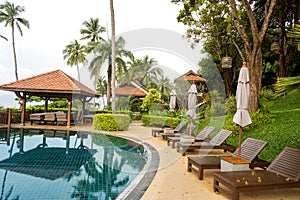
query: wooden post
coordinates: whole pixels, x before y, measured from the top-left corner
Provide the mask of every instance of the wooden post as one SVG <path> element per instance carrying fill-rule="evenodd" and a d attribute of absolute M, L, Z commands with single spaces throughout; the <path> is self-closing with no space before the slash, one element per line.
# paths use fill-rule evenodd
<path fill-rule="evenodd" d="M 69 101 L 68 104 L 68 108 L 67 123 L 67 127 L 70 128 L 71 126 L 71 115 L 72 105 L 72 101 L 71 100 L 67 100 Z"/>
<path fill-rule="evenodd" d="M 9 128 L 11 126 L 12 114 L 12 110 L 13 109 L 9 108 L 7 110 L 7 122 Z"/>
<path fill-rule="evenodd" d="M 21 121 L 20 125 L 23 126 L 25 126 L 25 121 L 26 107 L 26 94 L 24 94 L 22 100 L 22 102 L 21 109 L 22 107 L 21 112 Z"/>

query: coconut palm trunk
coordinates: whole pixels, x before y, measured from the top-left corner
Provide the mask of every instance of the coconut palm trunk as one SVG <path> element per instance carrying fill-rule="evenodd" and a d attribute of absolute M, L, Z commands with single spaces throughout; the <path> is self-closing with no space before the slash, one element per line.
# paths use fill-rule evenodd
<path fill-rule="evenodd" d="M 14 60 L 15 74 L 16 80 L 18 80 L 18 73 L 17 60 L 16 53 L 15 44 L 14 29 L 14 22 L 12 25 L 12 40 L 13 52 Z"/>
<path fill-rule="evenodd" d="M 110 0 L 110 4 L 111 18 L 111 29 L 112 33 L 111 38 L 111 43 L 112 53 L 111 57 L 112 63 L 112 74 L 111 84 L 112 90 L 112 113 L 114 113 L 116 112 L 115 103 L 115 57 L 116 59 L 115 52 L 115 24 L 114 9 L 113 0 Z"/>

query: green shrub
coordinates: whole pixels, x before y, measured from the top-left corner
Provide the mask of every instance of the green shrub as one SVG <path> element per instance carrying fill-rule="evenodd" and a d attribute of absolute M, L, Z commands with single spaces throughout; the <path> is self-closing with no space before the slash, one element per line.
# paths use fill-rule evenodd
<path fill-rule="evenodd" d="M 129 125 L 131 121 L 129 115 L 121 114 L 96 114 L 93 121 L 93 127 L 98 130 L 111 131 L 119 131 L 128 130 Z"/>
<path fill-rule="evenodd" d="M 160 101 L 159 94 L 157 90 L 152 88 L 153 89 L 149 89 L 149 92 L 145 98 L 142 98 L 143 101 L 141 107 L 141 111 L 143 112 L 147 112 L 151 109 L 150 108 L 154 106 L 155 104 L 160 103 Z"/>
<path fill-rule="evenodd" d="M 142 117 L 142 121 L 144 126 L 152 126 L 159 127 L 170 126 L 170 121 L 172 118 L 172 127 L 174 128 L 179 124 L 181 119 L 180 118 L 172 117 L 173 118 L 169 117 L 156 116 L 148 115 L 143 115 Z"/>
<path fill-rule="evenodd" d="M 237 110 L 236 103 L 236 97 L 234 96 L 230 96 L 232 97 L 227 98 L 226 103 L 226 114 L 235 114 Z"/>

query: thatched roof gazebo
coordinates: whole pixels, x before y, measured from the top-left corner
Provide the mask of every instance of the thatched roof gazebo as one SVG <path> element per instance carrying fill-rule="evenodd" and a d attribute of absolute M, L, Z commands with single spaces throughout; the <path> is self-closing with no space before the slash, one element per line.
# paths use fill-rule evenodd
<path fill-rule="evenodd" d="M 83 104 L 83 110 L 86 102 L 90 101 L 93 97 L 99 97 L 100 95 L 87 87 L 81 83 L 60 70 L 56 70 L 54 71 L 42 74 L 10 83 L 0 85 L 1 90 L 11 91 L 15 93 L 17 97 L 22 100 L 22 106 L 21 125 L 25 125 L 26 99 L 31 96 L 36 96 L 41 97 L 45 99 L 45 109 L 47 112 L 48 100 L 50 98 L 66 98 L 68 101 L 68 113 L 67 126 L 70 126 L 71 116 L 72 100 L 79 99 Z"/>

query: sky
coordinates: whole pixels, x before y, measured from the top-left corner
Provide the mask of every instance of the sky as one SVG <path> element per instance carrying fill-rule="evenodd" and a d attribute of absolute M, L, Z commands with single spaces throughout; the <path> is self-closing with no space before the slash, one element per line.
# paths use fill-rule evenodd
<path fill-rule="evenodd" d="M 22 26 L 23 34 L 22 38 L 18 32 L 15 33 L 16 39 L 16 48 L 19 79 L 28 78 L 32 76 L 60 69 L 71 76 L 77 78 L 76 66 L 72 67 L 68 66 L 63 58 L 62 51 L 70 42 L 81 38 L 80 31 L 83 27 L 82 22 L 86 21 L 90 18 L 99 18 L 100 24 L 110 30 L 110 9 L 109 0 L 87 0 L 83 1 L 65 0 L 9 0 L 9 2 L 25 7 L 25 12 L 21 13 L 19 17 L 27 19 L 30 24 L 30 29 Z M 141 58 L 146 55 L 156 60 L 165 73 L 171 79 L 184 73 L 190 69 L 197 70 L 197 64 L 199 61 L 199 48 L 191 49 L 190 44 L 183 37 L 187 28 L 182 24 L 177 22 L 176 18 L 181 7 L 170 2 L 172 0 L 114 0 L 116 31 L 116 35 L 124 37 L 126 44 L 125 48 L 132 51 L 136 58 Z M 0 40 L 0 84 L 3 84 L 15 81 L 13 58 L 11 39 L 11 28 L 0 24 L 0 34 L 7 37 L 10 41 Z M 13 100 L 16 96 L 11 92 L 0 91 L 0 106 L 4 106 L 17 107 L 17 102 Z M 81 81 L 92 89 L 91 82 L 87 70 L 87 66 L 80 66 Z M 107 32 L 102 36 L 107 39 Z M 0 0 L 0 5 L 6 1 Z M 105 74 L 105 68 L 101 71 Z"/>

